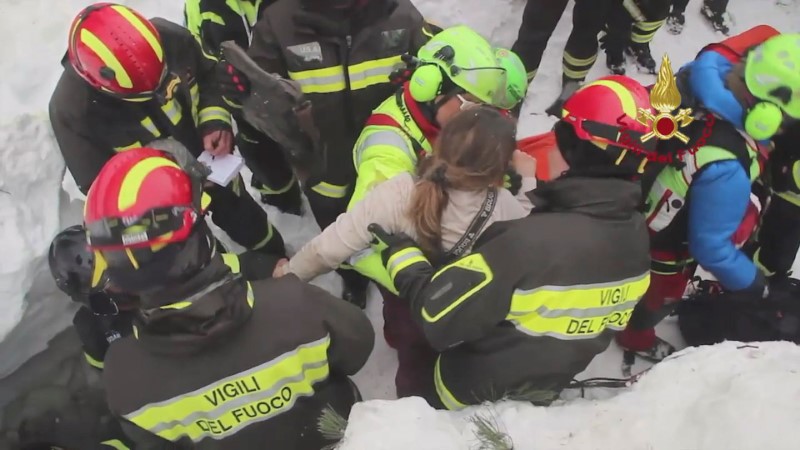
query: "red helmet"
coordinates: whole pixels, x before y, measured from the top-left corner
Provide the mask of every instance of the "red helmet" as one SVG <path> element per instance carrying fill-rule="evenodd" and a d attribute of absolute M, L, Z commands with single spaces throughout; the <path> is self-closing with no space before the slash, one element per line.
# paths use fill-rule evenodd
<path fill-rule="evenodd" d="M 128 7 L 112 3 L 97 3 L 82 10 L 73 21 L 70 30 L 68 49 L 68 57 L 71 64 L 78 74 L 94 88 L 124 98 L 147 98 L 155 92 L 166 77 L 167 70 L 159 34 L 150 21 Z"/>
<path fill-rule="evenodd" d="M 578 138 L 598 143 L 604 143 L 626 148 L 633 148 L 634 139 L 620 139 L 620 131 L 640 136 L 650 131 L 648 126 L 636 121 L 640 108 L 652 112 L 648 90 L 634 79 L 625 76 L 613 75 L 600 78 L 585 85 L 566 100 L 563 106 L 562 121 L 571 124 Z"/>
<path fill-rule="evenodd" d="M 115 155 L 103 167 L 88 192 L 84 212 L 84 219 L 90 247 L 96 250 L 114 250 L 157 246 L 187 239 L 194 226 L 202 218 L 201 197 L 202 188 L 198 180 L 192 180 L 186 172 L 164 152 L 148 148 L 136 148 Z"/>

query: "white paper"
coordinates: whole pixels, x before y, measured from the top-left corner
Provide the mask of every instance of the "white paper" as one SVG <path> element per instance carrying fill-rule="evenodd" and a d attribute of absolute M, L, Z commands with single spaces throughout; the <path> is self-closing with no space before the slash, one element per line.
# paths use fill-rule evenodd
<path fill-rule="evenodd" d="M 234 154 L 214 157 L 208 151 L 204 151 L 198 158 L 198 161 L 209 167 L 212 171 L 208 178 L 211 181 L 222 186 L 227 186 L 240 171 L 244 167 L 244 162 L 241 156 Z"/>

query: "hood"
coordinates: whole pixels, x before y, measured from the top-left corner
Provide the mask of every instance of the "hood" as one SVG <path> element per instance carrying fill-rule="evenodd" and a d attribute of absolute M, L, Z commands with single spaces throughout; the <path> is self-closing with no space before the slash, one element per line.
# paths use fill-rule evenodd
<path fill-rule="evenodd" d="M 176 355 L 186 355 L 193 354 L 216 344 L 236 331 L 249 319 L 252 313 L 252 295 L 247 282 L 238 275 L 232 274 L 219 255 L 215 256 L 211 263 L 197 275 L 180 286 L 164 290 L 142 297 L 143 304 L 160 304 L 169 306 L 141 311 L 135 325 L 135 336 L 153 353 Z"/>

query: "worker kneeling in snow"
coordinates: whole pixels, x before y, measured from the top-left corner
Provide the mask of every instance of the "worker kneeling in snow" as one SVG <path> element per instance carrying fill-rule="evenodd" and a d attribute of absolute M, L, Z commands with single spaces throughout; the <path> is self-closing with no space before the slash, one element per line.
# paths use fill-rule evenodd
<path fill-rule="evenodd" d="M 589 85 L 575 94 L 564 104 L 565 116 L 555 127 L 558 154 L 567 170 L 530 193 L 534 211 L 525 218 L 492 224 L 476 243 L 473 252 L 436 271 L 413 242 L 405 236 L 388 234 L 377 225 L 371 226 L 384 261 L 397 274 L 394 279 L 401 298 L 409 300 L 413 316 L 421 326 L 430 343 L 440 354 L 433 374 L 438 398 L 434 399 L 449 409 L 508 398 L 548 405 L 593 358 L 607 348 L 615 331 L 624 328 L 633 308 L 647 289 L 650 280 L 647 226 L 637 208 L 641 199 L 641 188 L 630 180 L 637 166 L 623 167 L 613 155 L 629 144 L 617 139 L 619 127 L 626 127 L 629 134 L 646 132 L 624 106 L 634 103 L 637 108 L 650 108 L 647 92 L 638 82 L 618 75 Z"/>
<path fill-rule="evenodd" d="M 318 429 L 318 420 L 327 406 L 345 417 L 361 395 L 348 377 L 362 368 L 372 349 L 375 332 L 362 310 L 294 277 L 249 281 L 234 273 L 215 250 L 214 239 L 204 219 L 207 196 L 202 193 L 202 177 L 190 176 L 161 151 L 140 147 L 117 154 L 106 163 L 88 192 L 84 217 L 89 246 L 104 264 L 109 281 L 123 291 L 140 297 L 132 335 L 118 340 L 107 351 L 104 378 L 110 410 L 121 419 L 125 432 L 140 448 L 178 448 L 242 450 L 268 446 L 281 449 L 316 450 L 329 444 Z"/>

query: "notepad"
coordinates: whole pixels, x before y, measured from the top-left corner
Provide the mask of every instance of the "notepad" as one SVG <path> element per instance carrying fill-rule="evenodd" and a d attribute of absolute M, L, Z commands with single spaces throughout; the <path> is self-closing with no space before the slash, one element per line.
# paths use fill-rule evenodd
<path fill-rule="evenodd" d="M 240 171 L 244 165 L 244 161 L 241 156 L 234 154 L 214 157 L 207 151 L 205 151 L 196 159 L 210 168 L 212 172 L 207 179 L 221 186 L 227 186 Z"/>

